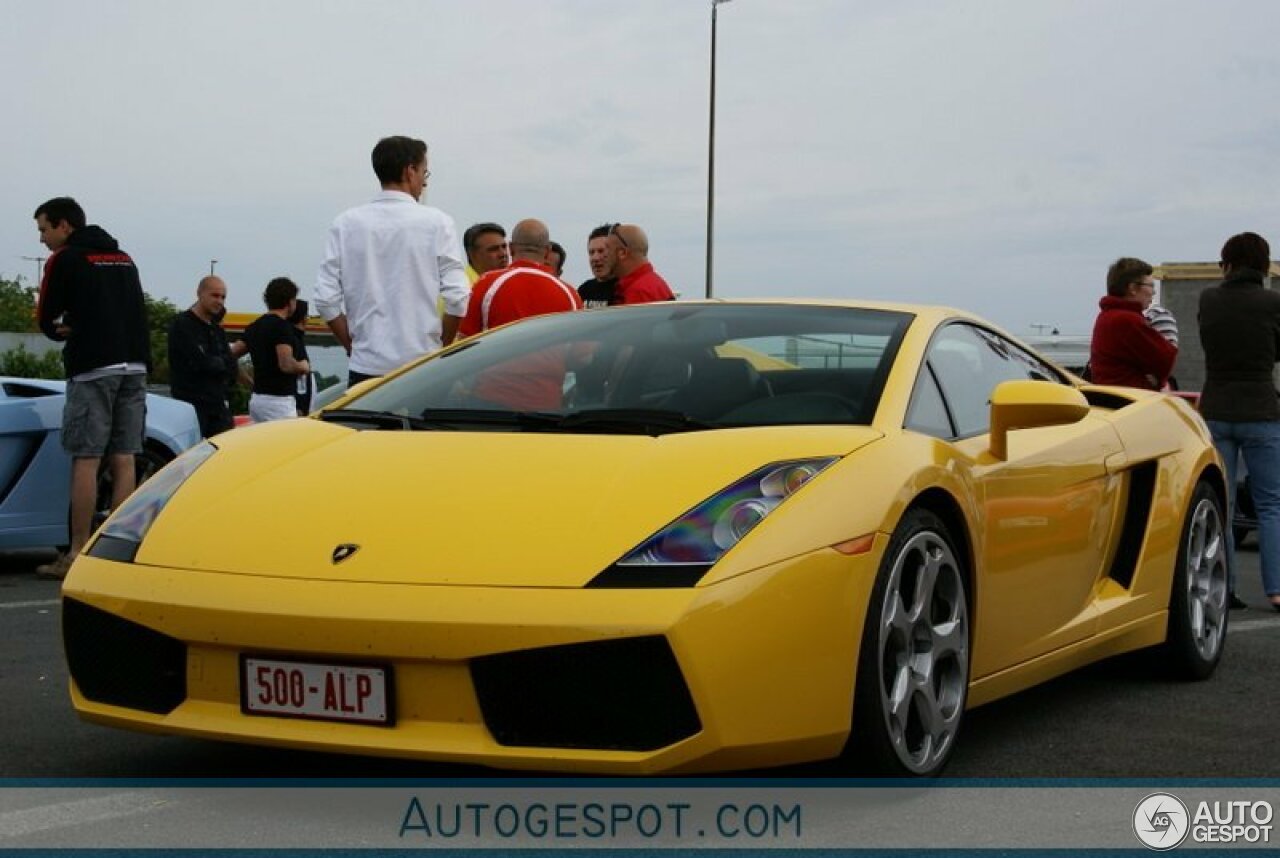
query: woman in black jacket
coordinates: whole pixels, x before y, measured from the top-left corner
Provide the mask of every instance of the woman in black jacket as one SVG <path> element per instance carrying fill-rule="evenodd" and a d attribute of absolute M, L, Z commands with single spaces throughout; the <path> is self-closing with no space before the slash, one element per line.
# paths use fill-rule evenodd
<path fill-rule="evenodd" d="M 1226 463 L 1228 485 L 1234 491 L 1239 458 L 1242 454 L 1249 473 L 1258 522 L 1260 561 L 1264 587 L 1271 606 L 1280 612 L 1280 400 L 1274 384 L 1274 367 L 1280 356 L 1280 294 L 1264 285 L 1271 265 L 1269 244 L 1259 235 L 1247 232 L 1230 237 L 1222 248 L 1220 264 L 1224 279 L 1219 285 L 1205 289 L 1199 297 L 1199 329 L 1206 362 L 1206 376 L 1199 408 L 1209 427 L 1216 446 Z M 1234 546 L 1230 546 L 1229 557 L 1232 607 L 1245 607 L 1235 594 Z"/>

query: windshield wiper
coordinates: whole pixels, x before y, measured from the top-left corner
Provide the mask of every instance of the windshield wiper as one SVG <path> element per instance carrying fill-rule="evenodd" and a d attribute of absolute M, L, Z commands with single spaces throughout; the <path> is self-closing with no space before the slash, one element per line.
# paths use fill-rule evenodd
<path fill-rule="evenodd" d="M 694 418 L 678 411 L 655 409 L 592 409 L 569 414 L 559 419 L 558 428 L 563 430 L 578 429 L 600 432 L 636 432 L 656 436 L 669 433 L 724 428 L 719 425 Z"/>
<path fill-rule="evenodd" d="M 321 412 L 319 418 L 325 421 L 359 426 L 366 425 L 378 430 L 402 431 L 419 430 L 457 430 L 469 427 L 510 427 L 525 431 L 557 432 L 562 431 L 576 431 L 597 433 L 644 434 L 655 436 L 677 432 L 723 428 L 716 424 L 696 419 L 677 411 L 653 409 L 594 409 L 563 415 L 553 413 L 483 409 L 445 408 L 428 408 L 418 416 L 409 416 L 393 412 L 352 409 L 343 409 Z"/>
<path fill-rule="evenodd" d="M 327 422 L 368 425 L 377 430 L 390 431 L 411 431 L 432 429 L 436 427 L 418 418 L 387 411 L 375 411 L 355 409 L 336 409 L 338 410 L 323 411 L 318 415 L 320 420 Z"/>
<path fill-rule="evenodd" d="M 535 412 L 483 409 L 444 408 L 428 408 L 421 413 L 421 420 L 437 427 L 452 428 L 471 425 L 488 426 L 510 426 L 528 430 L 555 429 L 561 419 L 560 415 Z"/>

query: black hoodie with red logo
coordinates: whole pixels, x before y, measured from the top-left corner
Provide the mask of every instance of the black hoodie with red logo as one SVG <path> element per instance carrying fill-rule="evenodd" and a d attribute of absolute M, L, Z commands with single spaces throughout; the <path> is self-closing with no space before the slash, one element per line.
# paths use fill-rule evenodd
<path fill-rule="evenodd" d="M 66 244 L 47 260 L 41 286 L 37 312 L 40 329 L 51 339 L 65 342 L 63 360 L 68 378 L 103 367 L 126 363 L 151 364 L 145 300 L 136 267 L 128 254 L 121 251 L 115 239 L 95 224 L 71 232 Z M 57 329 L 60 322 L 71 330 L 65 335 Z"/>

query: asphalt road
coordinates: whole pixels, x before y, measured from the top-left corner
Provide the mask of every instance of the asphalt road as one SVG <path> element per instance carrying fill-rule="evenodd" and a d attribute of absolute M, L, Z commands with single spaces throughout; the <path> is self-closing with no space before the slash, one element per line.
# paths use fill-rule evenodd
<path fill-rule="evenodd" d="M 969 713 L 948 778 L 1065 777 L 1183 778 L 1188 777 L 1280 777 L 1280 613 L 1267 609 L 1259 582 L 1256 542 L 1241 552 L 1241 594 L 1253 607 L 1233 614 L 1225 657 L 1213 679 L 1189 684 L 1161 678 L 1141 653 L 1111 660 Z M 4 704 L 3 739 L 0 743 L 0 777 L 465 777 L 494 775 L 493 770 L 303 752 L 129 733 L 79 722 L 69 705 L 59 633 L 58 583 L 35 579 L 33 569 L 40 554 L 0 555 L 0 697 Z M 832 774 L 815 767 L 778 771 L 782 775 Z"/>

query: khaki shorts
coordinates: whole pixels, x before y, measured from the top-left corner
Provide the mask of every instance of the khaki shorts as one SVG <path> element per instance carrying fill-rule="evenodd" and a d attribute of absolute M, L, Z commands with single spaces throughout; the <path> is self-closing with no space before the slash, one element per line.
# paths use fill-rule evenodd
<path fill-rule="evenodd" d="M 61 433 L 62 447 L 74 458 L 99 458 L 106 454 L 137 454 L 142 451 L 145 431 L 145 374 L 103 376 L 89 381 L 68 381 Z"/>

